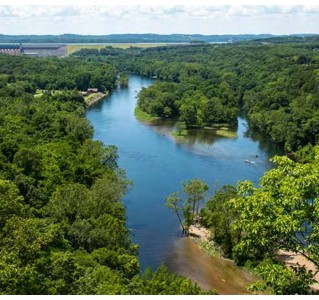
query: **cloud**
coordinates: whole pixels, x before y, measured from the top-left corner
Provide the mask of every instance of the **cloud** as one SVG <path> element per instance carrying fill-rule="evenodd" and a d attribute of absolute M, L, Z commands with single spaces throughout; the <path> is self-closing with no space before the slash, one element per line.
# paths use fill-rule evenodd
<path fill-rule="evenodd" d="M 194 5 L 156 6 L 123 6 L 70 6 L 32 6 L 0 6 L 0 18 L 42 18 L 59 17 L 63 18 L 74 17 L 93 17 L 97 16 L 103 18 L 129 18 L 133 16 L 152 19 L 157 18 L 202 18 L 225 17 L 257 17 L 265 15 L 297 15 L 319 14 L 319 6 L 269 6 L 255 6 L 251 5 L 233 6 L 198 6 Z"/>

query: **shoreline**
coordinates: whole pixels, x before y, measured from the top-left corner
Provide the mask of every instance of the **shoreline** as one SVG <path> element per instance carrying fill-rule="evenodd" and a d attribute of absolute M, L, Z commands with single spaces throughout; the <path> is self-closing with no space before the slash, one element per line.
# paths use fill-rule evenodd
<path fill-rule="evenodd" d="M 233 261 L 230 259 L 224 258 L 218 251 L 213 244 L 211 247 L 212 249 L 203 247 L 203 244 L 209 243 L 210 235 L 209 231 L 205 228 L 201 226 L 197 226 L 191 225 L 189 229 L 189 237 L 194 243 L 198 245 L 201 250 L 211 256 L 214 256 L 227 261 Z M 307 271 L 311 271 L 314 273 L 316 272 L 316 268 L 314 264 L 301 255 L 301 254 L 290 251 L 279 250 L 277 257 L 277 259 L 285 264 L 287 268 L 292 267 L 304 266 Z M 318 282 L 309 286 L 315 291 L 319 291 L 319 272 L 313 278 Z M 247 270 L 249 273 L 253 274 Z"/>
<path fill-rule="evenodd" d="M 198 226 L 192 225 L 189 228 L 189 237 L 191 241 L 198 245 L 201 250 L 202 251 L 212 257 L 217 257 L 223 260 L 233 262 L 232 260 L 224 257 L 216 245 L 212 242 L 210 242 L 210 237 L 211 235 L 208 229 L 202 226 Z"/>
<path fill-rule="evenodd" d="M 102 99 L 108 96 L 109 94 L 108 90 L 106 93 L 99 92 L 93 95 L 96 95 L 96 97 L 92 97 L 91 99 L 87 97 L 88 98 L 84 97 L 85 104 L 86 102 L 87 107 L 89 107 L 96 103 Z"/>
<path fill-rule="evenodd" d="M 307 271 L 311 271 L 314 273 L 316 272 L 316 268 L 314 264 L 299 253 L 295 253 L 291 251 L 280 250 L 277 257 L 280 261 L 284 262 L 284 264 L 288 267 L 294 267 L 303 266 L 305 267 Z M 314 277 L 314 279 L 318 282 L 313 284 L 312 283 L 311 288 L 315 291 L 319 291 L 319 271 Z"/>
<path fill-rule="evenodd" d="M 149 114 L 143 111 L 136 105 L 134 111 L 134 115 L 137 120 L 144 123 L 151 124 L 155 121 L 161 119 L 158 117 L 156 117 Z"/>
<path fill-rule="evenodd" d="M 189 236 L 186 236 L 183 244 L 187 245 L 187 260 L 185 260 L 186 266 L 180 267 L 184 272 L 180 273 L 188 277 L 204 289 L 214 289 L 221 295 L 240 295 L 263 294 L 261 293 L 255 293 L 248 290 L 246 288 L 257 280 L 255 275 L 254 275 L 246 269 L 236 265 L 233 260 L 223 257 L 214 244 L 210 242 L 210 232 L 205 227 L 191 225 L 189 229 Z M 189 259 L 193 256 L 191 264 L 189 263 Z M 181 252 L 185 251 L 184 248 Z"/>

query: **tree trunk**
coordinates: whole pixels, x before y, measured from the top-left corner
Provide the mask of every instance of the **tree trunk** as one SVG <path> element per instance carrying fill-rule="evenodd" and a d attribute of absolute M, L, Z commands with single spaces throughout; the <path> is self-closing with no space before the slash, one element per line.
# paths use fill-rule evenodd
<path fill-rule="evenodd" d="M 179 221 L 183 231 L 184 234 L 185 230 L 185 229 L 181 219 L 179 213 L 177 209 L 175 209 L 175 211 L 177 215 Z"/>

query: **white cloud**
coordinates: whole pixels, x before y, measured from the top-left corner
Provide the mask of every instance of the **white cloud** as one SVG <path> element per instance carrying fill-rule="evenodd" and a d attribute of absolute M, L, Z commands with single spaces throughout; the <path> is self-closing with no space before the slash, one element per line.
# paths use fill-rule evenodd
<path fill-rule="evenodd" d="M 274 15 L 319 14 L 319 6 L 273 6 L 226 6 L 198 6 L 194 5 L 178 6 L 125 6 L 120 6 L 0 6 L 0 18 L 8 17 L 19 18 L 35 18 L 40 17 L 42 18 L 56 16 L 66 17 L 79 16 L 99 16 L 120 18 L 121 17 L 138 16 L 152 18 L 156 18 L 163 17 L 167 18 L 172 17 L 184 17 L 195 18 L 202 17 L 207 18 L 217 16 L 226 16 L 254 17 L 264 15 Z"/>
<path fill-rule="evenodd" d="M 285 30 L 286 33 L 297 32 L 310 32 L 319 31 L 316 18 L 319 13 L 319 6 L 313 5 L 304 6 L 298 5 L 283 6 L 269 5 L 164 5 L 112 5 L 94 6 L 82 5 L 48 6 L 32 5 L 26 6 L 19 5 L 15 6 L 0 6 L 0 33 L 15 34 L 42 34 L 46 33 L 57 34 L 68 32 L 91 34 L 99 34 L 137 32 L 172 33 L 201 33 L 205 34 L 240 33 L 263 32 L 281 34 L 280 30 Z"/>

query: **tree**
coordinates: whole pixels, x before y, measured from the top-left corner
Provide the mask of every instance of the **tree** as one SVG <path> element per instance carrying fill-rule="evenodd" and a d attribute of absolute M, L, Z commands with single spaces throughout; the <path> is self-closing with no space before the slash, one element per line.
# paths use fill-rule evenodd
<path fill-rule="evenodd" d="M 182 228 L 183 232 L 185 232 L 185 228 L 180 214 L 182 210 L 181 205 L 181 200 L 182 200 L 179 195 L 179 192 L 172 192 L 166 199 L 166 204 L 165 202 L 166 207 L 167 207 L 173 210 L 176 214 L 178 218 L 180 224 Z"/>
<path fill-rule="evenodd" d="M 187 183 L 183 183 L 183 189 L 186 194 L 186 199 L 182 205 L 181 202 L 182 200 L 178 192 L 174 192 L 169 195 L 166 199 L 166 206 L 171 209 L 175 212 L 177 216 L 184 233 L 188 234 L 189 228 L 193 223 L 195 218 L 197 220 L 200 202 L 204 200 L 205 196 L 208 191 L 208 185 L 205 183 L 198 179 L 191 179 Z"/>
<path fill-rule="evenodd" d="M 236 230 L 242 231 L 241 241 L 233 248 L 238 260 L 250 258 L 259 259 L 266 257 L 275 258 L 279 250 L 281 249 L 299 254 L 314 265 L 317 273 L 319 269 L 319 189 L 318 185 L 319 179 L 319 147 L 315 147 L 316 156 L 314 161 L 306 164 L 296 163 L 286 157 L 275 157 L 271 160 L 277 164 L 277 168 L 268 171 L 261 179 L 260 188 L 254 187 L 251 182 L 241 182 L 238 187 L 239 197 L 231 202 L 232 207 L 237 211 L 238 216 L 233 225 Z"/>
<path fill-rule="evenodd" d="M 161 265 L 154 273 L 149 269 L 145 270 L 140 279 L 134 280 L 129 284 L 132 294 L 157 295 L 212 295 L 217 294 L 215 290 L 202 291 L 198 285 L 191 282 L 191 280 L 184 277 L 170 272 L 165 265 Z"/>
<path fill-rule="evenodd" d="M 7 180 L 4 180 L 0 179 L 0 229 L 2 229 L 5 225 L 7 220 L 16 215 L 21 215 L 25 212 L 26 212 L 27 207 L 24 206 L 24 201 L 23 197 L 19 195 L 19 191 L 15 184 Z"/>
<path fill-rule="evenodd" d="M 119 75 L 118 82 L 119 80 L 119 84 L 121 88 L 125 88 L 128 87 L 129 82 L 129 78 L 127 74 L 124 73 L 124 74 Z"/>
<path fill-rule="evenodd" d="M 212 198 L 208 200 L 203 210 L 202 208 L 200 215 L 201 217 L 201 223 L 211 231 L 213 240 L 221 246 L 224 255 L 228 257 L 232 257 L 232 251 L 234 246 L 238 241 L 240 234 L 238 230 L 235 231 L 232 227 L 232 223 L 236 220 L 237 214 L 235 210 L 230 207 L 229 202 L 233 199 L 237 197 L 237 191 L 235 187 L 230 185 L 225 185 L 218 190 Z"/>
<path fill-rule="evenodd" d="M 200 203 L 204 201 L 209 189 L 208 185 L 199 179 L 191 179 L 187 181 L 189 182 L 184 182 L 183 185 L 183 191 L 185 192 L 186 196 L 186 202 L 190 204 L 192 206 L 192 210 L 193 214 L 197 214 L 198 216 Z"/>
<path fill-rule="evenodd" d="M 184 122 L 178 121 L 176 124 L 176 129 L 179 136 L 183 134 L 182 133 L 186 130 L 186 123 Z"/>
<path fill-rule="evenodd" d="M 312 284 L 316 282 L 313 277 L 313 274 L 309 271 L 303 266 L 288 268 L 281 262 L 276 262 L 268 258 L 263 260 L 254 270 L 255 274 L 262 278 L 248 287 L 249 291 L 266 291 L 273 294 L 280 295 L 295 295 L 297 294 L 302 295 L 313 294 L 313 291 L 309 288 Z"/>

